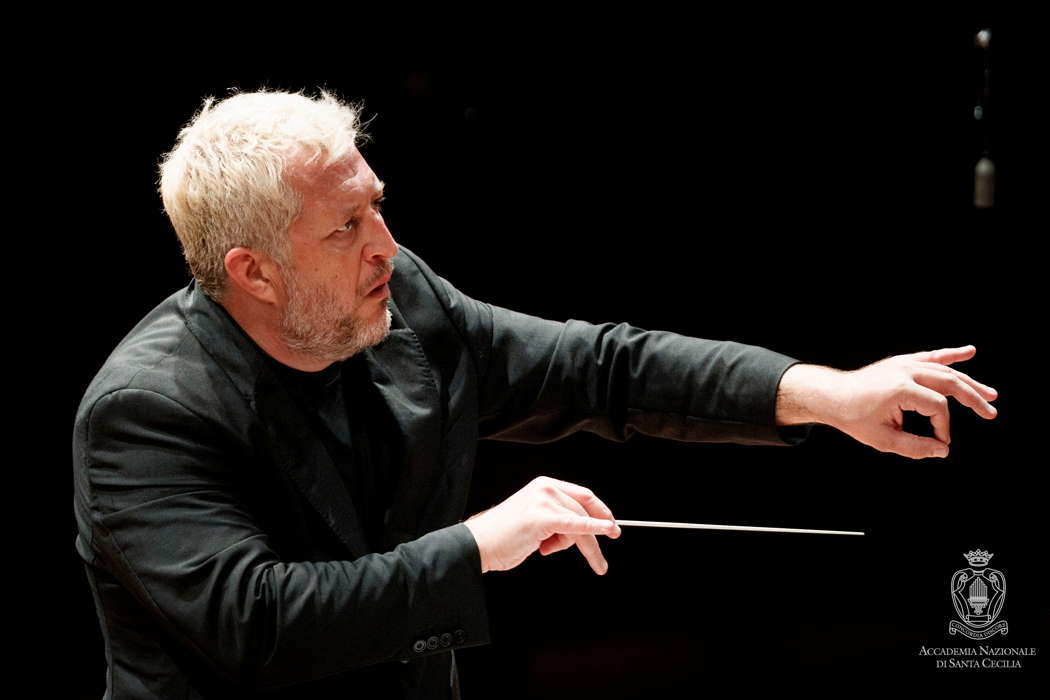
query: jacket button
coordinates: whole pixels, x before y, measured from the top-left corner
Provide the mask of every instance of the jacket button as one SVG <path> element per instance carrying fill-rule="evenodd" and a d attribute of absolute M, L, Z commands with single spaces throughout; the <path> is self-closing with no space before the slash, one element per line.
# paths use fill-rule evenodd
<path fill-rule="evenodd" d="M 419 653 L 423 652 L 427 647 L 427 643 L 421 639 L 414 642 L 413 649 L 414 652 Z"/>
<path fill-rule="evenodd" d="M 432 636 L 426 641 L 426 648 L 430 650 L 438 649 L 439 644 L 438 637 Z"/>
<path fill-rule="evenodd" d="M 459 629 L 455 631 L 455 640 L 457 644 L 463 644 L 465 641 L 465 633 L 463 629 Z"/>
<path fill-rule="evenodd" d="M 450 646 L 452 639 L 452 635 L 447 632 L 441 635 L 440 639 L 440 643 L 442 647 L 446 647 Z"/>

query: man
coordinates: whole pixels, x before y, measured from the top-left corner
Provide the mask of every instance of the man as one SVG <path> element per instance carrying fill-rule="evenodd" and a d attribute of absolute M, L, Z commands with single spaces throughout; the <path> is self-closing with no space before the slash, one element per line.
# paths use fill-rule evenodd
<path fill-rule="evenodd" d="M 584 429 L 621 441 L 636 432 L 678 439 L 770 444 L 797 443 L 810 423 L 825 422 L 872 446 L 916 458 L 948 454 L 948 395 L 990 419 L 995 391 L 947 366 L 973 356 L 973 347 L 893 357 L 852 373 L 810 366 L 765 349 L 616 326 L 541 320 L 469 299 L 395 243 L 381 215 L 383 185 L 356 149 L 358 126 L 355 112 L 328 95 L 240 94 L 202 109 L 162 164 L 161 194 L 195 280 L 156 308 L 120 343 L 88 389 L 77 415 L 73 448 L 79 552 L 85 562 L 106 642 L 108 697 L 250 697 L 260 693 L 298 697 L 459 697 L 454 649 L 489 641 L 481 574 L 515 567 L 536 550 L 547 555 L 576 545 L 598 575 L 607 569 L 595 536 L 620 536 L 612 512 L 583 486 L 539 476 L 501 504 L 462 521 L 478 438 L 544 442 Z M 912 409 L 932 418 L 934 439 L 901 432 L 901 411 Z"/>

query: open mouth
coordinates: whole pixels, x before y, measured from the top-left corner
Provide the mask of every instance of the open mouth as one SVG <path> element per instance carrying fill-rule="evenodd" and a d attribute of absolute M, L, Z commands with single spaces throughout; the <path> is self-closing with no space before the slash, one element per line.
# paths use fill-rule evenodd
<path fill-rule="evenodd" d="M 392 276 L 392 273 L 387 273 L 378 281 L 377 285 L 370 290 L 366 296 L 371 297 L 381 297 L 389 294 L 389 290 L 388 283 Z"/>

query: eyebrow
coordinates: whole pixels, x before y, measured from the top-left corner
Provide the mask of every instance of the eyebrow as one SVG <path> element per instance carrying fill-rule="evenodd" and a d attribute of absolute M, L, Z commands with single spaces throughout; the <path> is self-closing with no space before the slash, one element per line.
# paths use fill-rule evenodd
<path fill-rule="evenodd" d="M 375 185 L 372 190 L 372 194 L 365 206 L 370 204 L 384 195 L 385 191 L 385 183 L 377 178 L 375 181 Z M 357 213 L 363 206 L 359 204 L 343 210 L 340 218 L 346 218 Z"/>

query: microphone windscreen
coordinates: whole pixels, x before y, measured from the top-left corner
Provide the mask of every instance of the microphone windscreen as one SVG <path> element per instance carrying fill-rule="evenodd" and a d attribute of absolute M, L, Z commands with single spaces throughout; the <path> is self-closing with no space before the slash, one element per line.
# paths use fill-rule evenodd
<path fill-rule="evenodd" d="M 995 167 L 993 162 L 987 157 L 983 157 L 978 161 L 975 170 L 974 205 L 978 208 L 987 208 L 993 206 L 994 201 L 995 179 Z"/>

